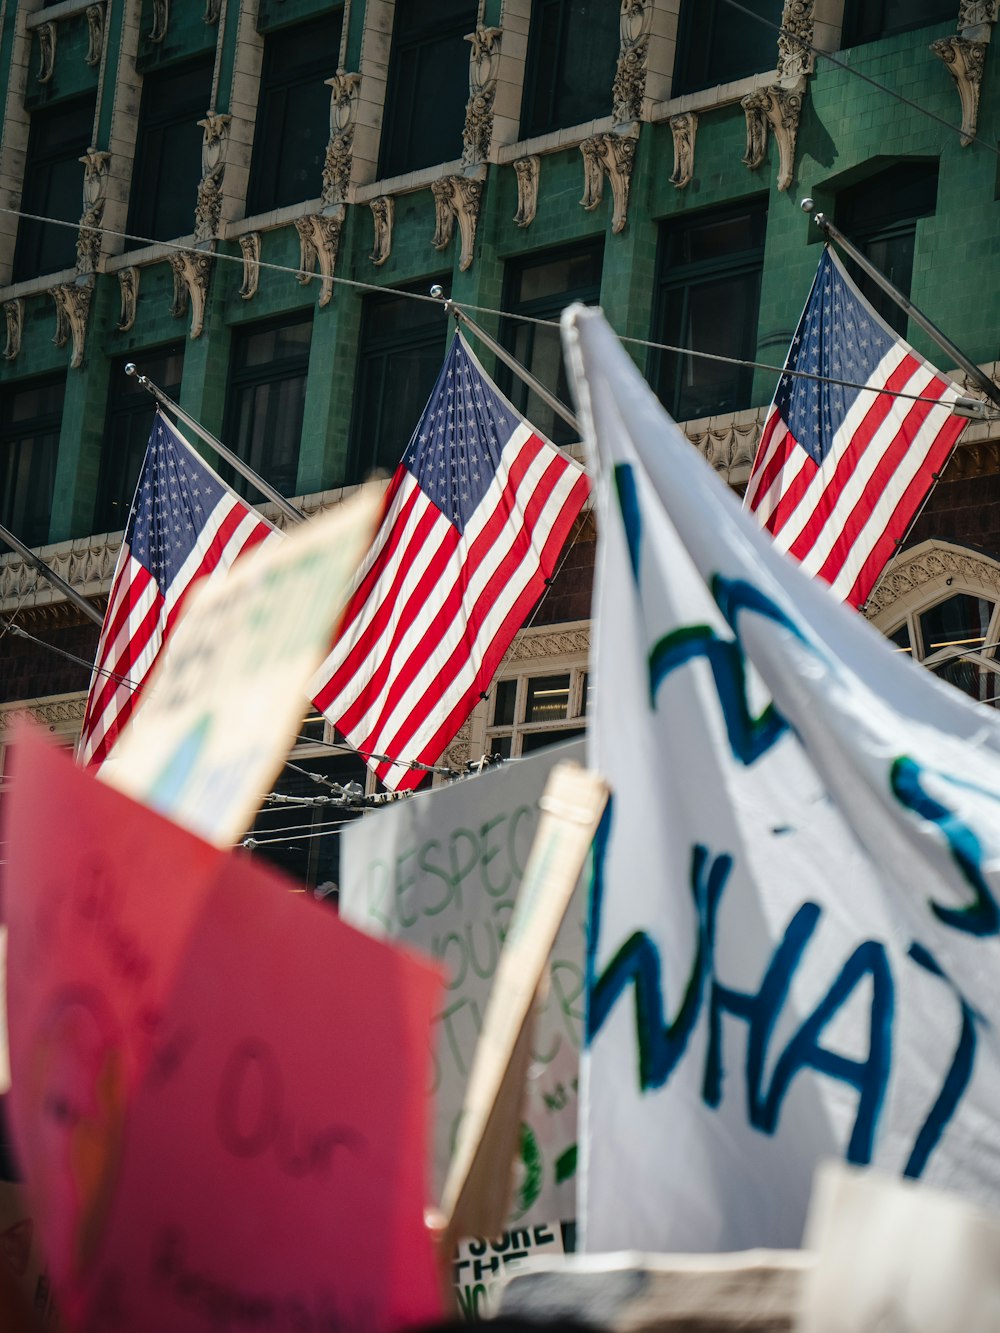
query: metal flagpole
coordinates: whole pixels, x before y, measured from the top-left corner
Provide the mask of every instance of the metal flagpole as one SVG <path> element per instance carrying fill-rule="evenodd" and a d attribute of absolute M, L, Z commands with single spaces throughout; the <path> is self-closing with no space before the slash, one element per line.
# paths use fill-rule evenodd
<path fill-rule="evenodd" d="M 968 357 L 927 317 L 905 296 L 863 254 L 823 213 L 814 214 L 814 221 L 827 237 L 847 253 L 870 278 L 911 318 L 921 327 L 952 360 L 966 372 L 996 407 L 1000 408 L 1000 390 L 981 369 Z M 801 206 L 804 212 L 811 213 L 814 207 L 812 199 L 802 199 Z"/>
<path fill-rule="evenodd" d="M 442 299 L 445 312 L 453 315 L 458 322 L 463 324 L 560 417 L 580 436 L 581 430 L 577 419 L 570 409 L 557 398 L 525 367 L 475 322 L 450 298 L 444 298 L 442 288 L 436 284 L 430 288 L 430 296 Z"/>
<path fill-rule="evenodd" d="M 306 516 L 286 499 L 280 492 L 261 477 L 243 460 L 203 427 L 190 415 L 145 376 L 138 373 L 135 364 L 130 362 L 125 367 L 125 373 L 136 378 L 138 383 L 150 393 L 157 401 L 186 425 L 205 443 L 278 507 L 294 523 L 304 522 Z"/>
<path fill-rule="evenodd" d="M 15 550 L 32 565 L 46 579 L 84 614 L 100 627 L 103 623 L 103 615 L 33 551 L 4 526 L 0 524 L 0 539 Z"/>

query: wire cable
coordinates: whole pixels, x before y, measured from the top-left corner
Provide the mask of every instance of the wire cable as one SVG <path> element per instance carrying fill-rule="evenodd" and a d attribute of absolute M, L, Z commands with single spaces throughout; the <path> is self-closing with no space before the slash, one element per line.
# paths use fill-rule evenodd
<path fill-rule="evenodd" d="M 658 342 L 627 335 L 618 335 L 621 343 L 742 368 L 763 371 L 779 377 L 783 375 L 863 391 L 876 392 L 867 385 L 843 379 L 767 363 Z M 435 304 L 443 308 L 442 298 L 333 275 L 322 280 L 367 292 L 401 297 Z M 511 312 L 494 307 L 473 304 L 457 303 L 464 310 L 559 331 L 559 321 Z M 139 242 L 144 245 L 158 245 L 179 253 L 204 254 L 193 247 L 175 242 L 160 242 L 104 227 L 88 227 L 87 231 L 97 231 L 115 238 Z M 80 224 L 0 206 L 0 213 L 38 222 L 80 230 Z M 319 276 L 300 268 L 260 260 L 257 267 L 303 279 L 308 279 Z M 933 398 L 900 390 L 880 389 L 878 393 L 914 402 L 938 402 Z M 243 257 L 215 251 L 212 258 L 243 265 Z"/>

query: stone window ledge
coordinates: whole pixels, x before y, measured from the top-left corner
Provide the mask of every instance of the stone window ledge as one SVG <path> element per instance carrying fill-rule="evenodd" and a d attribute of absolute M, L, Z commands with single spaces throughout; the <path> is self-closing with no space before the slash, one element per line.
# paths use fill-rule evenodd
<path fill-rule="evenodd" d="M 36 29 L 46 23 L 77 15 L 85 12 L 93 0 L 63 0 L 59 4 L 37 10 L 27 16 L 26 23 L 28 30 Z"/>
<path fill-rule="evenodd" d="M 596 135 L 612 132 L 615 128 L 612 116 L 608 116 L 511 144 L 500 145 L 497 151 L 497 162 L 506 165 L 529 155 L 545 155 L 576 147 L 585 140 Z"/>
<path fill-rule="evenodd" d="M 779 77 L 774 69 L 757 74 L 751 75 L 739 80 L 675 97 L 654 104 L 649 118 L 653 123 L 661 123 L 677 113 L 698 112 L 715 109 L 738 102 L 745 96 L 758 88 L 769 87 L 779 82 Z"/>
<path fill-rule="evenodd" d="M 24 280 L 0 289 L 0 303 L 18 298 L 46 294 L 53 288 L 61 284 L 73 282 L 77 275 L 75 267 Z"/>

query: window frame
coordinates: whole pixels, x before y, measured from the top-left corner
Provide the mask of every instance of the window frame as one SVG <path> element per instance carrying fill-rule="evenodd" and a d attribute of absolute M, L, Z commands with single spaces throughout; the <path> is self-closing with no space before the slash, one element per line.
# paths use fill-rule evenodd
<path fill-rule="evenodd" d="M 682 0 L 678 21 L 676 50 L 673 68 L 671 96 L 675 97 L 702 91 L 770 71 L 777 60 L 777 32 L 771 32 L 769 52 L 766 63 L 758 69 L 759 61 L 753 61 L 754 68 L 714 71 L 712 45 L 719 21 L 721 0 Z M 723 20 L 730 25 L 741 22 L 751 24 L 747 31 L 766 32 L 762 23 L 734 11 L 721 14 Z M 695 26 L 698 21 L 708 24 L 709 34 L 701 45 L 700 61 L 697 72 L 692 68 L 693 46 L 697 52 Z M 782 0 L 773 0 L 776 12 L 773 22 L 779 23 L 782 16 Z"/>
<path fill-rule="evenodd" d="M 559 84 L 563 77 L 568 56 L 566 48 L 572 20 L 570 9 L 575 0 L 535 0 L 529 21 L 528 41 L 519 117 L 519 137 L 524 140 L 585 123 L 612 113 L 612 88 L 619 50 L 618 36 L 620 23 L 619 6 L 610 3 L 608 12 L 613 12 L 615 40 L 610 54 L 608 79 L 600 94 L 603 100 L 598 103 L 596 95 L 594 110 L 579 117 L 559 113 Z M 552 8 L 559 7 L 557 40 L 554 53 L 551 47 L 543 47 L 539 10 L 543 5 Z M 547 100 L 547 110 L 544 116 L 537 115 L 538 102 Z M 546 78 L 546 71 L 551 71 L 550 77 Z"/>
<path fill-rule="evenodd" d="M 0 494 L 0 520 L 29 547 L 40 547 L 48 543 L 67 379 L 66 373 L 39 376 L 9 383 L 0 397 L 0 479 L 7 476 L 7 448 L 20 446 L 23 450 L 26 437 L 53 436 L 51 464 L 52 488 L 41 510 L 47 520 L 27 527 L 26 499 L 17 507 L 14 502 L 19 490 L 16 480 L 9 494 Z M 39 392 L 47 397 L 57 386 L 61 391 L 58 404 L 46 412 L 20 422 L 14 420 L 14 403 L 19 393 Z M 35 488 L 35 461 L 30 459 L 27 464 L 27 494 Z M 25 465 L 19 461 L 16 470 L 19 475 Z"/>
<path fill-rule="evenodd" d="M 689 317 L 691 288 L 729 277 L 738 278 L 756 273 L 758 277 L 754 315 L 744 326 L 740 358 L 755 361 L 759 334 L 760 302 L 766 247 L 769 207 L 768 195 L 760 194 L 747 197 L 741 201 L 664 219 L 659 224 L 652 313 L 652 338 L 654 342 L 667 343 L 674 340 L 668 334 L 668 293 L 683 292 L 682 330 L 686 328 Z M 667 254 L 671 232 L 677 233 L 720 224 L 739 217 L 750 210 L 757 211 L 761 234 L 760 242 L 753 247 L 708 260 L 689 261 L 683 264 L 669 264 Z M 678 386 L 684 373 L 685 357 L 652 348 L 648 356 L 646 378 L 661 402 L 676 420 L 696 420 L 733 411 L 740 411 L 750 406 L 753 392 L 754 369 L 739 367 L 734 394 L 737 403 L 693 416 L 680 413 L 681 392 Z M 671 356 L 676 357 L 673 397 L 668 401 L 663 389 L 664 367 Z M 676 346 L 689 344 L 690 334 L 682 331 L 677 337 Z"/>
<path fill-rule="evenodd" d="M 524 750 L 525 741 L 550 735 L 552 745 L 575 739 L 585 733 L 588 715 L 592 704 L 590 693 L 592 683 L 587 652 L 580 652 L 549 659 L 534 659 L 510 663 L 494 681 L 489 692 L 484 732 L 484 753 L 507 759 L 522 758 L 535 751 L 532 746 Z M 569 691 L 565 718 L 530 722 L 525 720 L 530 685 L 532 681 L 563 675 L 569 675 Z M 514 717 L 510 723 L 495 721 L 497 701 L 497 686 L 512 682 L 515 687 Z"/>
<path fill-rule="evenodd" d="M 846 0 L 842 25 L 841 48 L 846 49 L 947 22 L 954 23 L 955 15 L 955 6 L 947 0 L 941 0 L 942 13 L 940 17 L 925 17 L 886 28 L 885 11 L 886 0 Z M 872 16 L 877 6 L 878 13 L 877 21 Z"/>
<path fill-rule="evenodd" d="M 61 210 L 51 196 L 53 171 L 60 166 L 68 166 L 75 162 L 78 175 L 77 189 L 70 216 L 61 220 L 77 225 L 83 212 L 84 167 L 80 160 L 89 147 L 95 106 L 95 94 L 88 93 L 81 97 L 37 108 L 31 112 L 20 207 L 25 212 L 54 218 Z M 11 281 L 18 282 L 41 276 L 48 272 L 59 272 L 75 267 L 77 234 L 69 228 L 21 218 L 17 227 Z M 76 137 L 68 137 L 62 149 L 38 147 L 44 121 L 54 121 L 59 116 L 79 125 Z M 65 240 L 66 262 L 54 268 L 44 264 L 43 251 L 53 243 L 55 237 L 58 242 Z"/>

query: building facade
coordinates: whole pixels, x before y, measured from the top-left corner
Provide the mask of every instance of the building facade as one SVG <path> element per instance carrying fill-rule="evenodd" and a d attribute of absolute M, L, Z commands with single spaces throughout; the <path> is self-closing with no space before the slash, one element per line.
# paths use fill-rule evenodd
<path fill-rule="evenodd" d="M 733 487 L 745 484 L 775 376 L 809 289 L 822 240 L 797 203 L 810 194 L 968 355 L 994 375 L 1000 355 L 1000 52 L 992 53 L 996 0 L 631 0 L 0 0 L 0 305 L 0 519 L 98 607 L 103 606 L 151 421 L 152 402 L 123 369 L 130 361 L 309 513 L 332 504 L 374 469 L 395 467 L 432 385 L 452 330 L 430 287 L 437 283 L 564 399 L 568 396 L 554 320 L 571 299 L 599 304 L 689 438 Z M 996 693 L 993 660 L 1000 629 L 1000 430 L 972 423 L 923 513 L 865 610 L 896 643 L 987 703 Z M 583 727 L 589 693 L 588 620 L 595 533 L 589 516 L 580 523 L 559 574 L 445 762 L 455 769 L 487 752 L 515 756 Z M 66 741 L 79 730 L 97 629 L 15 554 L 0 555 L 0 745 L 11 718 L 26 707 Z M 259 821 L 256 842 L 313 883 L 333 876 L 331 816 L 282 808 Z M 331 750 L 321 722 L 306 719 L 296 763 L 338 783 L 358 777 L 358 760 Z M 485 366 L 541 431 L 571 445 L 566 424 L 477 346 Z M 933 344 L 889 305 L 879 308 L 944 370 Z M 306 795 L 313 780 L 291 770 L 281 790 Z M 696 360 L 669 348 L 716 352 L 731 361 Z"/>

